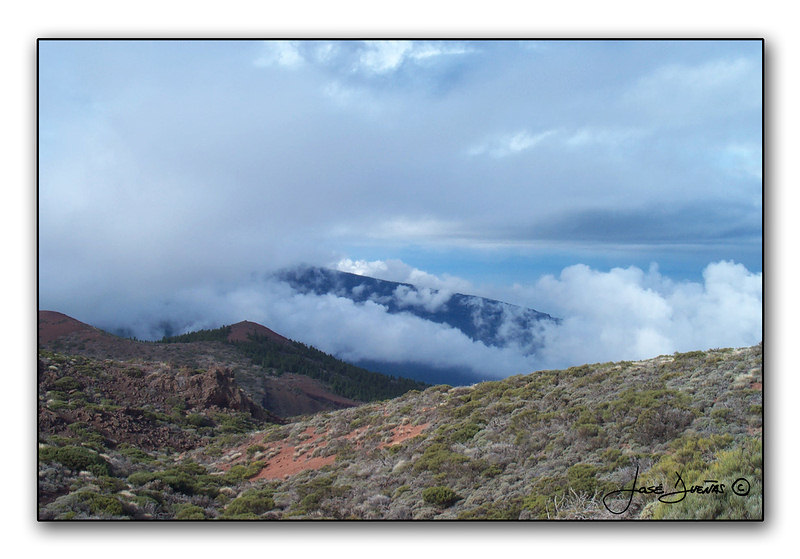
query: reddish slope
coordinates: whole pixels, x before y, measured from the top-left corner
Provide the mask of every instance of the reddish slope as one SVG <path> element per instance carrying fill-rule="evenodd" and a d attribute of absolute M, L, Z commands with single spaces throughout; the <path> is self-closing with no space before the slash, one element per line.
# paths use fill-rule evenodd
<path fill-rule="evenodd" d="M 97 359 L 132 360 L 139 362 L 166 362 L 177 368 L 182 366 L 207 369 L 222 366 L 247 370 L 253 367 L 233 346 L 226 347 L 216 342 L 199 342 L 168 344 L 141 342 L 115 336 L 58 312 L 39 310 L 39 348 L 60 352 L 83 355 Z M 246 392 L 268 410 L 282 417 L 289 417 L 354 406 L 359 402 L 337 395 L 321 382 L 302 375 L 288 373 L 280 376 L 264 375 L 254 386 L 242 385 Z M 279 343 L 291 344 L 290 340 L 259 324 L 247 320 L 231 326 L 228 341 L 246 341 L 248 334 L 263 336 Z"/>
<path fill-rule="evenodd" d="M 248 341 L 248 335 L 252 335 L 266 337 L 274 341 L 285 343 L 291 343 L 288 339 L 260 324 L 248 321 L 243 321 L 238 323 L 231 325 L 231 331 L 228 337 L 228 341 Z"/>
<path fill-rule="evenodd" d="M 80 332 L 89 335 L 102 332 L 93 327 L 61 313 L 53 311 L 39 311 L 38 329 L 39 343 L 44 344 L 63 336 L 76 332 Z"/>

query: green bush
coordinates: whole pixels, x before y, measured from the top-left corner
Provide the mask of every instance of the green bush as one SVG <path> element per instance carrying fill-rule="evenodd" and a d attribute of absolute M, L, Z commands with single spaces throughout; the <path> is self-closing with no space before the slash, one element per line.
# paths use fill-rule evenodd
<path fill-rule="evenodd" d="M 459 513 L 458 519 L 463 520 L 518 520 L 521 510 L 520 499 L 513 499 L 509 502 L 490 503 L 483 504 L 475 508 Z"/>
<path fill-rule="evenodd" d="M 108 495 L 104 495 L 93 493 L 87 493 L 89 497 L 88 503 L 90 512 L 95 515 L 104 516 L 121 516 L 123 513 L 123 508 L 120 501 L 114 497 Z"/>
<path fill-rule="evenodd" d="M 176 512 L 174 518 L 178 520 L 202 520 L 206 518 L 203 508 L 199 506 L 191 504 L 181 504 L 175 506 Z"/>
<path fill-rule="evenodd" d="M 599 470 L 597 467 L 590 464 L 579 463 L 574 465 L 567 470 L 567 481 L 572 490 L 579 494 L 583 493 L 592 495 L 598 487 L 596 476 Z"/>
<path fill-rule="evenodd" d="M 246 479 L 252 478 L 260 472 L 263 468 L 265 463 L 259 460 L 251 463 L 246 466 L 242 464 L 237 464 L 233 466 L 222 476 L 220 476 L 221 481 L 226 484 L 236 484 Z"/>
<path fill-rule="evenodd" d="M 71 376 L 66 376 L 56 380 L 53 384 L 55 388 L 59 391 L 68 392 L 72 390 L 78 390 L 82 388 L 82 384 Z"/>
<path fill-rule="evenodd" d="M 249 517 L 253 515 L 257 516 L 276 507 L 272 495 L 272 491 L 267 489 L 254 489 L 247 491 L 229 503 L 223 514 L 223 518 L 234 518 Z"/>
<path fill-rule="evenodd" d="M 256 425 L 249 413 L 245 412 L 242 412 L 231 415 L 223 413 L 218 413 L 214 418 L 221 433 L 245 433 L 256 428 Z"/>
<path fill-rule="evenodd" d="M 730 450 L 719 451 L 709 460 L 710 464 L 702 459 L 693 462 L 693 468 L 682 470 L 681 478 L 684 482 L 683 486 L 675 487 L 675 465 L 669 456 L 656 464 L 651 471 L 671 472 L 669 491 L 688 489 L 695 485 L 707 488 L 711 485 L 704 480 L 716 480 L 725 486 L 722 493 L 710 494 L 689 494 L 683 499 L 677 502 L 656 502 L 653 511 L 653 519 L 681 519 L 685 520 L 702 519 L 744 519 L 759 520 L 763 518 L 763 465 L 762 442 L 756 439 L 749 439 Z M 745 479 L 744 486 L 734 483 Z"/>
<path fill-rule="evenodd" d="M 91 471 L 95 476 L 110 475 L 110 468 L 108 463 L 96 452 L 86 448 L 71 445 L 62 447 L 47 447 L 40 449 L 39 454 L 40 460 L 45 461 L 57 462 L 72 470 L 79 471 Z"/>
<path fill-rule="evenodd" d="M 145 484 L 157 478 L 157 474 L 151 472 L 145 471 L 139 471 L 133 473 L 128 476 L 127 481 L 133 485 L 140 486 Z"/>
<path fill-rule="evenodd" d="M 452 441 L 459 443 L 465 443 L 473 439 L 476 434 L 482 429 L 482 426 L 473 422 L 462 426 L 455 431 L 452 436 Z"/>
<path fill-rule="evenodd" d="M 262 451 L 266 450 L 266 447 L 260 444 L 256 444 L 249 446 L 247 449 L 247 453 L 248 457 L 252 457 L 255 454 Z"/>
<path fill-rule="evenodd" d="M 531 517 L 538 519 L 547 519 L 556 514 L 556 509 L 554 503 L 553 497 L 537 494 L 539 495 L 532 495 L 524 499 L 522 508 L 531 512 Z"/>
<path fill-rule="evenodd" d="M 461 463 L 470 461 L 466 456 L 453 452 L 444 443 L 433 443 L 423 453 L 421 457 L 414 463 L 414 470 L 418 472 L 427 470 L 432 472 L 437 473 Z"/>
<path fill-rule="evenodd" d="M 185 419 L 186 423 L 192 426 L 197 427 L 207 427 L 213 425 L 213 421 L 207 417 L 199 413 L 188 413 Z"/>
<path fill-rule="evenodd" d="M 461 498 L 457 495 L 455 491 L 446 486 L 435 486 L 424 489 L 422 493 L 423 499 L 425 502 L 441 507 L 450 507 Z"/>

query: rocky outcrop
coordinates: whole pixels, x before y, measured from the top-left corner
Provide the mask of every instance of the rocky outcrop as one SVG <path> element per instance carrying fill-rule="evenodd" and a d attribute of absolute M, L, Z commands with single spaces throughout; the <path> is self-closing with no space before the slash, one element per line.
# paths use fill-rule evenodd
<path fill-rule="evenodd" d="M 151 386 L 157 390 L 176 395 L 184 398 L 188 407 L 196 409 L 207 409 L 216 408 L 250 413 L 254 418 L 274 422 L 280 422 L 279 418 L 268 412 L 249 398 L 238 386 L 235 381 L 233 372 L 229 368 L 213 367 L 204 372 L 182 371 L 175 375 L 157 375 L 151 382 Z"/>

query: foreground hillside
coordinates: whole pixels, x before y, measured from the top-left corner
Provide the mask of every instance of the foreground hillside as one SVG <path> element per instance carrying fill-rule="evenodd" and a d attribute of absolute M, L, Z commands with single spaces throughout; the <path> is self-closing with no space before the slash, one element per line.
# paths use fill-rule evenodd
<path fill-rule="evenodd" d="M 677 354 L 644 361 L 586 365 L 561 371 L 544 371 L 466 387 L 437 386 L 389 400 L 302 417 L 282 425 L 249 414 L 224 371 L 148 370 L 125 362 L 39 352 L 39 515 L 40 519 L 97 518 L 172 519 L 291 519 L 314 518 L 357 519 L 758 519 L 762 517 L 762 350 L 758 347 Z M 222 381 L 229 397 L 210 402 L 191 392 L 177 391 L 177 398 L 147 401 L 146 390 L 138 391 L 142 402 L 119 404 L 119 392 L 110 388 L 121 377 L 185 388 L 193 376 L 207 377 L 206 386 Z M 165 443 L 146 437 L 149 429 L 174 436 Z M 137 418 L 129 423 L 102 420 L 116 415 Z"/>

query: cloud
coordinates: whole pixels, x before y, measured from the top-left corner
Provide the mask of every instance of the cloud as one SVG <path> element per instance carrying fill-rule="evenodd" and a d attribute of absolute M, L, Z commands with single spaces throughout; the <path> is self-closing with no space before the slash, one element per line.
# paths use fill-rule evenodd
<path fill-rule="evenodd" d="M 408 283 L 423 288 L 468 294 L 474 293 L 474 287 L 470 281 L 447 274 L 438 276 L 411 266 L 398 259 L 377 260 L 373 261 L 345 259 L 340 260 L 332 266 L 335 270 L 402 283 Z"/>
<path fill-rule="evenodd" d="M 368 72 L 379 74 L 390 72 L 396 70 L 403 62 L 412 48 L 412 43 L 409 41 L 377 41 L 373 42 L 369 42 L 361 52 L 359 59 L 359 64 L 360 68 Z"/>
<path fill-rule="evenodd" d="M 541 322 L 527 335 L 537 351 L 530 356 L 528 344 L 521 346 L 519 311 L 504 309 L 498 338 L 509 342 L 503 347 L 493 347 L 474 341 L 455 328 L 425 320 L 405 312 L 389 314 L 386 301 L 356 301 L 333 294 L 299 293 L 282 281 L 254 279 L 231 288 L 207 284 L 177 291 L 156 302 L 145 298 L 131 303 L 124 316 L 126 331 L 142 339 L 160 338 L 168 324 L 180 332 L 213 327 L 245 320 L 257 321 L 282 334 L 350 361 L 368 360 L 395 363 L 417 363 L 470 370 L 476 379 L 497 378 L 539 370 L 599 362 L 644 359 L 680 351 L 754 345 L 762 340 L 762 274 L 749 272 L 744 266 L 727 260 L 707 264 L 699 282 L 677 282 L 662 275 L 655 264 L 646 271 L 634 266 L 601 271 L 582 264 L 565 267 L 558 276 L 548 275 L 531 284 L 507 287 L 509 296 L 525 302 L 527 306 L 561 318 L 559 323 Z M 395 300 L 433 312 L 447 304 L 452 293 L 425 287 L 414 290 L 402 287 L 393 294 Z M 83 313 L 75 317 L 101 327 L 120 324 L 119 304 Z M 395 271 L 394 278 L 414 275 L 403 262 L 344 263 L 349 269 Z M 436 277 L 417 270 L 424 277 Z"/>
<path fill-rule="evenodd" d="M 550 136 L 557 132 L 554 130 L 549 130 L 533 135 L 525 130 L 516 133 L 496 136 L 482 142 L 472 147 L 468 151 L 468 155 L 477 156 L 486 154 L 494 158 L 502 158 L 517 154 L 534 147 Z"/>
<path fill-rule="evenodd" d="M 670 126 L 683 126 L 694 123 L 700 119 L 739 112 L 744 109 L 755 109 L 761 106 L 760 65 L 754 59 L 741 57 L 715 59 L 693 64 L 667 64 L 656 68 L 636 81 L 631 88 L 622 95 L 621 100 L 624 105 L 644 111 L 660 124 Z"/>
<path fill-rule="evenodd" d="M 194 322 L 202 320 L 203 294 L 240 292 L 249 279 L 294 264 L 328 265 L 347 257 L 385 263 L 387 278 L 456 293 L 493 294 L 478 284 L 488 277 L 500 284 L 555 273 L 576 262 L 606 267 L 660 261 L 669 274 L 696 279 L 707 262 L 734 259 L 757 271 L 761 261 L 761 42 L 616 41 L 612 42 L 422 41 L 380 43 L 359 41 L 52 41 L 42 41 L 39 50 L 38 286 L 41 306 L 88 319 L 102 315 L 107 324 L 146 309 L 154 321 L 163 314 L 175 317 L 180 293 Z M 417 269 L 435 261 L 436 276 Z M 400 257 L 416 266 L 392 264 Z"/>
<path fill-rule="evenodd" d="M 254 60 L 254 65 L 258 67 L 266 67 L 275 65 L 290 68 L 294 68 L 302 65 L 305 61 L 299 47 L 298 41 L 290 41 L 277 40 L 273 41 L 266 41 L 263 45 L 261 54 Z M 324 59 L 325 55 L 324 49 L 319 55 Z"/>
<path fill-rule="evenodd" d="M 565 144 L 573 148 L 599 145 L 615 147 L 627 143 L 631 141 L 640 139 L 648 133 L 645 130 L 633 128 L 606 128 L 582 127 L 565 139 Z"/>
<path fill-rule="evenodd" d="M 345 79 L 357 76 L 364 78 L 377 78 L 398 72 L 407 64 L 412 64 L 419 68 L 423 68 L 435 62 L 476 52 L 476 48 L 460 42 L 439 41 L 383 40 L 359 41 L 294 41 L 270 40 L 263 43 L 259 54 L 254 61 L 254 65 L 258 67 L 280 66 L 289 69 L 296 68 L 304 64 L 313 64 L 321 69 Z"/>
<path fill-rule="evenodd" d="M 547 311 L 562 318 L 561 324 L 546 327 L 541 355 L 542 364 L 558 367 L 598 361 L 642 359 L 675 352 L 722 347 L 737 347 L 754 345 L 762 340 L 762 274 L 749 272 L 743 265 L 728 261 L 721 261 L 707 265 L 703 272 L 703 282 L 675 282 L 661 275 L 655 265 L 646 272 L 635 267 L 613 269 L 607 272 L 594 270 L 584 265 L 576 265 L 565 268 L 558 277 L 546 276 L 530 287 L 516 286 L 518 294 L 525 293 L 531 306 L 546 305 Z"/>
<path fill-rule="evenodd" d="M 445 290 L 433 290 L 426 287 L 418 288 L 414 288 L 404 285 L 400 285 L 395 290 L 393 295 L 395 300 L 400 308 L 411 307 L 420 307 L 429 312 L 436 312 L 442 309 L 450 299 L 452 294 Z"/>
<path fill-rule="evenodd" d="M 763 165 L 762 160 L 762 150 L 760 144 L 743 142 L 733 142 L 723 147 L 720 156 L 720 164 L 727 171 L 734 176 L 738 176 L 761 181 Z"/>

